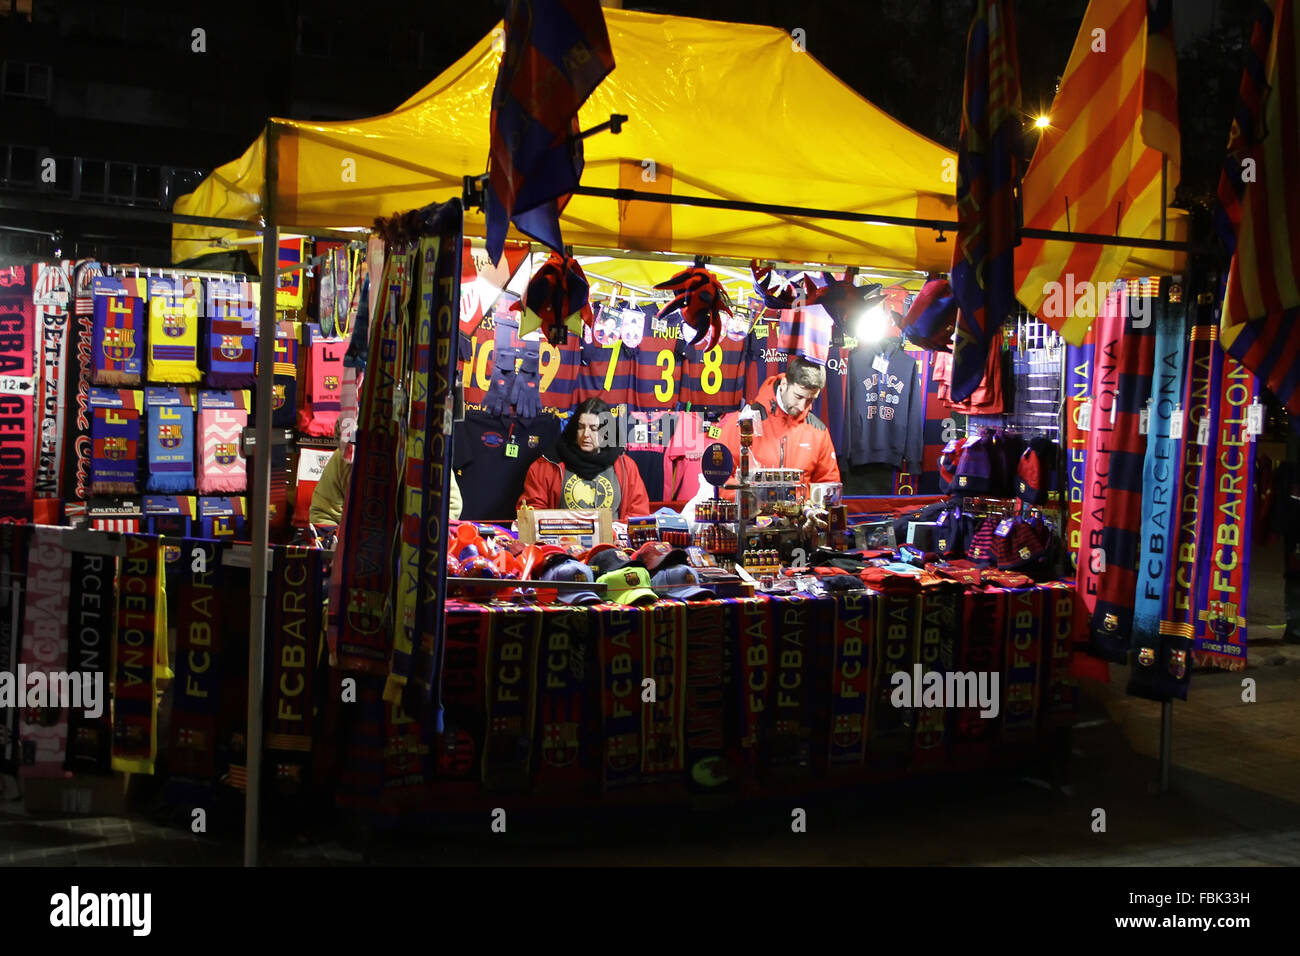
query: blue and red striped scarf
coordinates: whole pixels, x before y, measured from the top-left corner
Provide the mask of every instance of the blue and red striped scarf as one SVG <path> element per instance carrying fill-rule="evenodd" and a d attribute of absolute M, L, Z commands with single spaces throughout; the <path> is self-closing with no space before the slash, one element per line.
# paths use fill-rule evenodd
<path fill-rule="evenodd" d="M 623 606 L 604 605 L 596 609 L 601 709 L 603 736 L 602 783 L 606 791 L 639 785 L 641 779 L 643 710 L 640 693 L 643 670 L 643 638 L 647 618 L 641 611 Z"/>
<path fill-rule="evenodd" d="M 1081 528 L 1086 472 L 1087 446 L 1087 432 L 1080 428 L 1083 404 L 1092 400 L 1092 374 L 1094 359 L 1093 332 L 1090 328 L 1082 345 L 1067 344 L 1066 349 L 1065 393 L 1066 413 L 1067 502 L 1068 510 L 1066 537 L 1069 570 L 1077 571 L 1082 550 Z"/>
<path fill-rule="evenodd" d="M 256 315 L 252 284 L 248 282 L 212 279 L 207 281 L 205 348 L 203 352 L 206 362 L 206 385 L 220 389 L 250 389 L 256 386 L 255 364 L 257 340 L 255 323 Z"/>
<path fill-rule="evenodd" d="M 100 385 L 130 386 L 141 384 L 144 370 L 144 348 L 146 337 L 145 307 L 147 299 L 147 279 L 102 276 L 94 279 L 94 320 L 92 345 L 93 365 L 93 382 Z"/>
<path fill-rule="evenodd" d="M 536 712 L 537 664 L 544 612 L 536 605 L 491 610 L 487 654 L 487 730 L 483 753 L 482 776 L 484 790 L 527 791 L 531 780 Z M 632 697 L 640 711 L 639 681 Z"/>
<path fill-rule="evenodd" d="M 156 752 L 157 711 L 156 680 L 173 676 L 166 664 L 167 625 L 161 538 L 127 533 L 118 594 L 117 626 L 113 650 L 114 700 L 112 750 L 112 770 L 152 774 Z"/>
<path fill-rule="evenodd" d="M 869 729 L 872 663 L 878 596 L 871 592 L 847 592 L 835 598 L 834 656 L 831 674 L 829 748 L 828 762 L 830 770 L 856 770 L 864 766 Z"/>
<path fill-rule="evenodd" d="M 143 391 L 91 388 L 90 400 L 93 416 L 91 433 L 93 450 L 91 463 L 90 490 L 93 494 L 135 494 L 139 492 L 139 457 L 142 434 Z"/>

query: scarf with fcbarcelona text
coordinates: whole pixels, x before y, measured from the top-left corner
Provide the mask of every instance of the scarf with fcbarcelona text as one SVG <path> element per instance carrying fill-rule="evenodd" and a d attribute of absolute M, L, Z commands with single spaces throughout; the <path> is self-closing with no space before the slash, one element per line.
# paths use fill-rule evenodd
<path fill-rule="evenodd" d="M 642 639 L 646 622 L 645 615 L 638 610 L 622 606 L 602 605 L 593 611 L 597 618 L 600 687 L 603 727 L 602 782 L 606 792 L 639 784 L 642 752 Z M 494 664 L 490 657 L 489 668 Z"/>
<path fill-rule="evenodd" d="M 177 603 L 175 680 L 173 690 L 170 748 L 170 770 L 173 775 L 213 781 L 217 777 L 218 705 L 222 692 L 221 678 L 227 614 L 237 615 L 240 609 L 227 606 L 223 599 L 222 542 L 187 538 L 181 540 Z"/>
<path fill-rule="evenodd" d="M 28 675 L 25 705 L 22 710 L 19 728 L 23 757 L 21 775 L 25 777 L 62 777 L 67 749 L 68 709 L 51 699 L 51 679 L 53 674 L 67 671 L 68 638 L 67 634 L 71 573 L 71 553 L 66 543 L 71 529 L 39 526 L 33 531 L 28 558 L 21 658 Z"/>
<path fill-rule="evenodd" d="M 200 280 L 184 277 L 151 277 L 148 282 L 149 294 L 148 305 L 149 321 L 147 375 L 149 382 L 175 384 L 196 384 L 203 378 L 199 366 L 199 315 L 201 291 Z"/>
<path fill-rule="evenodd" d="M 103 680 L 103 712 L 96 718 L 87 716 L 84 709 L 73 709 L 69 712 L 68 741 L 65 769 L 72 772 L 102 775 L 111 773 L 110 756 L 112 729 L 109 701 L 111 644 L 114 625 L 113 615 L 117 568 L 117 558 L 102 555 L 73 553 L 71 583 L 68 609 L 68 670 Z"/>
<path fill-rule="evenodd" d="M 268 668 L 265 745 L 276 792 L 289 795 L 299 793 L 308 782 L 318 690 L 315 678 L 321 646 L 324 597 L 325 555 L 320 549 L 292 546 L 276 547 L 269 631 L 267 636 Z"/>
<path fill-rule="evenodd" d="M 98 385 L 126 387 L 141 384 L 144 371 L 144 348 L 146 329 L 145 308 L 147 300 L 147 279 L 101 276 L 94 279 L 94 321 L 92 342 L 93 366 L 93 382 Z"/>
<path fill-rule="evenodd" d="M 874 640 L 878 595 L 868 591 L 850 592 L 835 597 L 834 642 L 834 657 L 831 675 L 829 746 L 828 764 L 832 771 L 862 768 L 865 761 L 871 691 L 872 655 Z"/>
<path fill-rule="evenodd" d="M 157 711 L 156 682 L 159 677 L 172 677 L 167 661 L 166 610 L 161 540 L 153 536 L 127 534 L 118 594 L 117 621 L 112 663 L 115 691 L 113 719 L 112 770 L 153 775 L 156 752 Z"/>
<path fill-rule="evenodd" d="M 537 657 L 544 613 L 537 607 L 519 607 L 500 610 L 491 616 L 487 656 L 488 720 L 482 767 L 484 789 L 491 791 L 526 791 L 530 786 L 533 758 L 536 699 Z"/>
<path fill-rule="evenodd" d="M 139 493 L 139 459 L 142 436 L 143 391 L 91 388 L 90 401 L 93 410 L 91 478 L 90 489 L 93 494 L 121 494 L 130 495 Z"/>

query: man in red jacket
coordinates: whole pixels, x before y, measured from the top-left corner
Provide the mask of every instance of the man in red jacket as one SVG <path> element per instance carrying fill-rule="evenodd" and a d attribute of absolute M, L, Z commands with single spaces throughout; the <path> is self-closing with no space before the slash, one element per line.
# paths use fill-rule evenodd
<path fill-rule="evenodd" d="M 761 422 L 761 435 L 756 434 L 751 449 L 751 471 L 758 468 L 799 468 L 803 473 L 805 495 L 811 482 L 839 482 L 841 478 L 832 439 L 826 425 L 809 411 L 825 386 L 826 368 L 797 355 L 791 357 L 783 374 L 773 376 L 764 381 L 749 407 L 756 409 Z M 720 439 L 732 452 L 739 467 L 739 413 L 731 413 L 722 420 Z"/>
<path fill-rule="evenodd" d="M 536 509 L 562 509 L 585 510 L 608 507 L 616 520 L 626 522 L 629 516 L 649 515 L 649 496 L 635 464 L 614 437 L 609 406 L 599 399 L 591 398 L 581 402 L 569 420 L 554 447 L 529 466 L 518 506 L 527 505 Z"/>

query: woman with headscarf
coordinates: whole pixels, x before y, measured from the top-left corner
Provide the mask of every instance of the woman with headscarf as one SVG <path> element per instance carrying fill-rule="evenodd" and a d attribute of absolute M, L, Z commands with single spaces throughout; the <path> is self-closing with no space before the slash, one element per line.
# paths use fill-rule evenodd
<path fill-rule="evenodd" d="M 567 423 L 554 447 L 531 465 L 525 477 L 523 493 L 517 505 L 539 509 L 562 509 L 585 510 L 608 507 L 618 522 L 649 513 L 649 497 L 637 468 L 614 437 L 614 425 L 608 404 L 593 397 L 580 403 Z"/>

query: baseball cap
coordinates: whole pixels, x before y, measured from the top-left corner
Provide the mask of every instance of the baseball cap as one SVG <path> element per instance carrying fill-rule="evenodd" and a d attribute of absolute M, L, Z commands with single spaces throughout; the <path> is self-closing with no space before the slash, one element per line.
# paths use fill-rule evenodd
<path fill-rule="evenodd" d="M 570 558 L 552 564 L 541 573 L 540 580 L 551 582 L 593 582 L 591 568 L 577 560 Z M 603 599 L 594 591 L 572 590 L 558 593 L 557 602 L 565 604 L 581 604 L 598 603 Z"/>
<path fill-rule="evenodd" d="M 956 466 L 954 490 L 964 493 L 990 493 L 995 491 L 996 473 L 991 439 L 981 438 L 972 443 L 967 443 Z"/>
<path fill-rule="evenodd" d="M 606 600 L 612 603 L 631 605 L 655 602 L 659 597 L 651 588 L 650 574 L 642 567 L 625 565 L 624 567 L 601 574 L 595 582 L 606 586 Z"/>
<path fill-rule="evenodd" d="M 585 561 L 598 576 L 604 574 L 620 570 L 632 564 L 632 558 L 628 552 L 611 547 L 603 548 Z"/>
<path fill-rule="evenodd" d="M 523 567 L 523 579 L 534 579 L 534 575 L 540 575 L 545 569 L 563 558 L 568 558 L 568 552 L 556 545 L 544 544 L 528 545 L 520 555 Z"/>
<path fill-rule="evenodd" d="M 659 570 L 688 563 L 689 557 L 686 551 L 661 541 L 652 541 L 644 544 L 632 554 L 632 562 L 641 564 L 653 574 Z"/>
<path fill-rule="evenodd" d="M 1030 504 L 1041 504 L 1047 501 L 1048 493 L 1056 487 L 1060 447 L 1048 438 L 1040 437 L 1031 440 L 1018 461 L 1016 490 L 1018 497 Z"/>
<path fill-rule="evenodd" d="M 659 591 L 660 597 L 668 597 L 680 600 L 698 600 L 716 597 L 716 593 L 711 589 L 699 586 L 699 577 L 693 568 L 682 564 L 676 564 L 661 569 L 652 576 L 651 582 Z"/>

